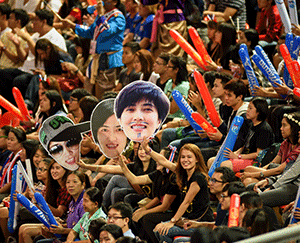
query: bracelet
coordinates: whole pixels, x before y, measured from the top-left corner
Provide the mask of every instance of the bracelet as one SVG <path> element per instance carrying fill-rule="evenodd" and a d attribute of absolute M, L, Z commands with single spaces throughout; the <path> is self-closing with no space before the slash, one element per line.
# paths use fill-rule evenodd
<path fill-rule="evenodd" d="M 238 156 L 238 159 L 242 159 L 242 155 L 240 153 Z"/>
<path fill-rule="evenodd" d="M 150 150 L 144 153 L 146 153 L 146 155 L 150 155 L 152 151 L 151 147 Z"/>

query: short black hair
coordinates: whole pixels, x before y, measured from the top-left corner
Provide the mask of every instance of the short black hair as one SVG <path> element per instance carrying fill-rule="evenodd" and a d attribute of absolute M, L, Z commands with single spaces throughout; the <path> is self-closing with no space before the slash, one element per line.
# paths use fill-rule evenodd
<path fill-rule="evenodd" d="M 86 96 L 90 96 L 91 94 L 90 92 L 83 88 L 77 88 L 73 90 L 70 95 L 71 96 L 78 99 L 78 103 L 80 100 L 80 99 Z"/>
<path fill-rule="evenodd" d="M 5 3 L 0 3 L 0 11 L 1 15 L 6 15 L 6 19 L 8 19 L 11 12 L 11 8 L 9 4 Z"/>
<path fill-rule="evenodd" d="M 15 15 L 15 19 L 18 20 L 20 20 L 21 24 L 21 26 L 22 28 L 27 25 L 27 24 L 29 21 L 29 16 L 25 10 L 21 9 L 14 9 L 11 11 L 12 12 L 10 13 Z"/>
<path fill-rule="evenodd" d="M 269 111 L 268 104 L 265 98 L 261 97 L 255 97 L 251 99 L 250 102 L 252 102 L 258 113 L 257 120 L 260 121 L 264 121 L 268 117 Z"/>
<path fill-rule="evenodd" d="M 245 38 L 246 36 L 247 41 L 251 41 L 251 46 L 250 44 L 251 49 L 255 50 L 254 49 L 256 45 L 258 45 L 259 40 L 259 36 L 258 32 L 254 29 L 250 29 L 252 28 L 244 30 Z"/>
<path fill-rule="evenodd" d="M 16 137 L 19 143 L 21 143 L 25 141 L 26 139 L 26 134 L 24 130 L 17 128 L 11 128 L 9 132 L 15 133 L 14 134 Z"/>
<path fill-rule="evenodd" d="M 130 221 L 132 218 L 133 210 L 130 204 L 123 202 L 118 202 L 114 204 L 109 207 L 109 211 L 111 209 L 116 209 L 114 210 L 120 211 L 122 217 L 127 218 L 129 218 Z"/>
<path fill-rule="evenodd" d="M 256 208 L 261 208 L 263 206 L 263 202 L 261 198 L 258 193 L 257 193 L 253 191 L 247 191 L 240 194 L 240 205 L 244 204 L 244 205 L 247 209 Z"/>
<path fill-rule="evenodd" d="M 247 93 L 247 88 L 245 84 L 241 81 L 240 80 L 236 81 L 232 81 L 234 80 L 231 81 L 224 86 L 224 89 L 230 91 L 234 93 L 237 98 L 238 96 L 242 95 L 242 99 L 244 99 Z"/>
<path fill-rule="evenodd" d="M 209 72 L 205 72 L 203 76 L 205 83 L 209 83 L 211 89 L 212 87 L 213 89 L 215 79 L 216 77 L 216 73 L 218 72 L 212 71 L 207 71 Z"/>
<path fill-rule="evenodd" d="M 154 105 L 158 112 L 158 117 L 161 122 L 164 121 L 169 111 L 169 100 L 163 92 L 159 87 L 150 82 L 142 81 L 137 81 L 124 87 L 117 97 L 115 104 L 115 113 L 118 119 L 120 119 L 122 114 L 126 107 L 133 105 L 140 101 L 145 100 L 149 102 L 153 102 Z"/>
<path fill-rule="evenodd" d="M 53 26 L 53 24 L 54 16 L 52 12 L 46 9 L 42 9 L 35 11 L 36 16 L 41 20 L 46 20 L 46 21 L 49 26 Z"/>
<path fill-rule="evenodd" d="M 142 48 L 140 47 L 139 43 L 133 41 L 131 42 L 126 43 L 122 46 L 125 47 L 129 47 L 131 50 L 132 54 L 134 54 Z"/>
<path fill-rule="evenodd" d="M 215 75 L 215 79 L 221 79 L 221 84 L 224 86 L 233 78 L 232 75 L 227 74 L 223 73 L 218 73 L 218 71 Z"/>
<path fill-rule="evenodd" d="M 215 169 L 215 173 L 220 173 L 223 175 L 221 176 L 222 182 L 226 183 L 235 181 L 236 179 L 234 171 L 228 167 L 219 167 Z"/>
<path fill-rule="evenodd" d="M 8 125 L 6 125 L 0 128 L 4 133 L 5 136 L 9 136 L 8 135 L 10 131 L 13 127 Z"/>
<path fill-rule="evenodd" d="M 120 237 L 124 236 L 122 230 L 122 228 L 114 224 L 107 224 L 103 226 L 102 226 L 100 230 L 100 233 L 103 231 L 107 231 L 108 232 L 113 236 L 115 240 L 119 238 Z M 99 238 L 100 236 L 100 235 L 99 233 Z"/>
<path fill-rule="evenodd" d="M 98 208 L 100 208 L 102 206 L 103 196 L 102 197 L 103 192 L 99 189 L 96 187 L 90 187 L 92 188 L 88 188 L 85 192 L 89 197 L 90 200 L 95 203 L 97 202 L 98 204 Z"/>
<path fill-rule="evenodd" d="M 94 241 L 99 238 L 100 231 L 102 227 L 103 226 L 107 224 L 107 223 L 104 219 L 100 217 L 100 218 L 95 219 L 91 221 L 89 227 L 89 231 L 88 229 L 90 236 L 91 234 L 92 242 L 96 242 Z"/>
<path fill-rule="evenodd" d="M 222 191 L 223 192 L 224 192 L 228 191 L 228 196 L 230 196 L 230 198 L 233 194 L 237 194 L 239 195 L 244 192 L 246 191 L 246 187 L 245 186 L 242 182 L 238 181 L 233 181 L 235 182 L 231 182 L 225 185 Z"/>

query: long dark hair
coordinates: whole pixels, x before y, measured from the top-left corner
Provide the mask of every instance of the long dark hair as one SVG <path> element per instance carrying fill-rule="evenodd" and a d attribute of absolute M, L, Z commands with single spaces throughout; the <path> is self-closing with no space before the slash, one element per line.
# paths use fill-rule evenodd
<path fill-rule="evenodd" d="M 90 41 L 92 40 L 81 37 L 75 37 L 73 41 L 75 45 L 81 47 L 82 49 L 82 56 L 84 60 L 84 64 L 87 61 L 90 55 L 89 53 L 90 45 Z"/>
<path fill-rule="evenodd" d="M 195 171 L 198 171 L 202 173 L 207 179 L 208 181 L 208 169 L 203 158 L 202 154 L 200 150 L 196 145 L 187 143 L 189 144 L 186 144 L 180 149 L 178 157 L 178 160 L 175 172 L 176 174 L 176 182 L 180 189 L 182 188 L 183 181 L 183 177 L 186 175 L 187 175 L 185 168 L 184 170 L 183 168 L 180 161 L 182 152 L 183 150 L 187 150 L 193 153 L 195 156 L 197 160 Z"/>
<path fill-rule="evenodd" d="M 50 108 L 51 106 L 49 113 L 49 117 L 55 114 L 59 111 L 61 110 L 64 111 L 62 98 L 59 93 L 55 90 L 49 90 L 45 93 L 46 97 L 50 100 Z M 40 114 L 40 116 L 44 115 L 44 119 L 46 119 L 48 117 L 44 112 Z"/>
<path fill-rule="evenodd" d="M 37 41 L 35 47 L 35 57 L 36 55 L 35 62 L 35 66 L 36 66 L 42 62 L 43 62 L 45 68 L 51 67 L 53 64 L 59 62 L 60 58 L 59 52 L 66 52 L 61 49 L 57 46 L 53 44 L 47 39 L 41 39 Z M 42 61 L 37 51 L 37 50 L 41 50 L 47 53 L 48 50 L 51 50 L 50 51 L 48 56 L 49 57 Z"/>
<path fill-rule="evenodd" d="M 287 122 L 290 124 L 291 128 L 291 135 L 289 141 L 294 145 L 298 144 L 300 127 L 299 122 L 300 124 L 300 112 L 293 112 L 295 113 L 286 114 L 285 113 L 283 118 L 286 118 Z"/>
<path fill-rule="evenodd" d="M 59 164 L 54 160 L 52 160 L 49 166 L 48 172 L 48 176 L 46 188 L 46 192 L 45 199 L 47 203 L 54 207 L 56 207 L 58 206 L 56 201 L 59 194 L 60 185 L 57 180 L 54 180 L 51 175 L 51 169 L 55 163 Z M 65 171 L 65 173 L 62 179 L 64 187 L 65 187 L 67 176 L 68 178 L 69 171 L 62 167 Z"/>
<path fill-rule="evenodd" d="M 180 84 L 184 81 L 188 81 L 188 73 L 187 69 L 186 62 L 182 57 L 174 56 L 172 54 L 169 61 L 173 64 L 174 68 L 174 69 L 178 68 L 177 77 L 176 75 L 175 85 L 179 85 Z"/>
<path fill-rule="evenodd" d="M 138 57 L 139 60 L 141 64 L 141 71 L 144 75 L 143 80 L 148 81 L 151 75 L 153 67 L 155 61 L 153 56 L 151 52 L 147 50 L 143 49 L 141 49 L 135 53 L 135 56 Z"/>

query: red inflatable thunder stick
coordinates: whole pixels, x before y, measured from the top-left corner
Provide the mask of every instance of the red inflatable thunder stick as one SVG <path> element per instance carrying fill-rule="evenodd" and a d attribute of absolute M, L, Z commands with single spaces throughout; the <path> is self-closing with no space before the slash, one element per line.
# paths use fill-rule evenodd
<path fill-rule="evenodd" d="M 209 122 L 200 114 L 197 112 L 193 112 L 191 116 L 192 116 L 192 117 L 195 121 L 205 132 L 210 133 L 215 133 L 217 132 L 215 128 L 213 128 Z"/>
<path fill-rule="evenodd" d="M 293 89 L 293 93 L 299 97 L 300 97 L 300 88 L 297 88 L 297 87 Z"/>
<path fill-rule="evenodd" d="M 197 31 L 194 27 L 189 28 L 189 34 L 199 54 L 204 62 L 205 65 L 207 65 L 207 62 L 212 62 L 212 60 L 207 51 L 204 45 L 202 40 L 199 35 Z"/>
<path fill-rule="evenodd" d="M 0 94 L 0 106 L 1 106 L 7 110 L 8 111 L 15 115 L 18 119 L 23 120 L 22 114 L 21 113 L 19 109 L 17 108 L 2 96 Z"/>
<path fill-rule="evenodd" d="M 295 84 L 294 82 L 295 87 L 296 87 L 300 88 L 300 65 L 298 61 L 297 60 L 293 60 L 292 63 L 292 67 L 295 77 L 294 75 L 295 79 Z"/>
<path fill-rule="evenodd" d="M 22 95 L 20 91 L 17 87 L 13 87 L 12 91 L 14 98 L 21 113 L 23 118 L 23 120 L 28 121 L 30 120 L 30 116 L 29 112 L 25 103 Z"/>
<path fill-rule="evenodd" d="M 239 214 L 240 200 L 240 196 L 238 194 L 234 194 L 231 196 L 230 203 L 229 216 L 228 223 L 228 227 L 240 226 L 239 225 Z"/>
<path fill-rule="evenodd" d="M 294 63 L 294 66 L 296 67 L 293 68 L 293 61 L 290 54 L 288 49 L 286 45 L 285 44 L 281 44 L 280 47 L 280 51 L 281 53 L 287 68 L 293 82 L 295 87 L 300 87 L 300 80 L 297 80 L 297 76 L 299 76 L 299 74 L 295 73 L 295 72 L 294 68 L 297 68 Z M 297 60 L 296 62 L 298 63 Z"/>
<path fill-rule="evenodd" d="M 217 112 L 213 102 L 210 94 L 207 88 L 203 77 L 198 71 L 194 71 L 194 75 L 195 81 L 204 103 L 207 110 L 209 116 L 212 122 L 212 123 L 215 127 L 219 127 L 220 125 L 220 121 L 219 116 Z"/>
<path fill-rule="evenodd" d="M 191 56 L 196 63 L 204 70 L 207 71 L 205 64 L 201 57 L 198 53 L 176 30 L 170 30 L 169 32 L 171 36 L 184 50 L 187 54 Z"/>

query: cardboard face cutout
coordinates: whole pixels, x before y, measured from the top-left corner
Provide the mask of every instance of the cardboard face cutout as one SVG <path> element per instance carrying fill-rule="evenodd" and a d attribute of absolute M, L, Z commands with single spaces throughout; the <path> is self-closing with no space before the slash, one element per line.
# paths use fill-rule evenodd
<path fill-rule="evenodd" d="M 80 158 L 80 144 L 82 140 L 82 136 L 81 133 L 86 132 L 90 130 L 90 122 L 86 122 L 74 125 L 74 123 L 68 117 L 55 115 L 46 119 L 43 123 L 41 128 L 39 132 L 39 139 L 41 143 L 51 157 L 58 163 L 65 168 L 73 171 L 78 168 L 77 162 L 79 162 Z"/>
<path fill-rule="evenodd" d="M 115 99 L 111 98 L 113 99 L 108 99 L 104 100 L 97 105 L 93 111 L 91 118 L 91 129 L 94 140 L 99 147 L 101 151 L 106 157 L 111 158 L 117 158 L 124 150 L 127 144 L 127 138 L 118 121 L 114 113 L 114 105 Z"/>
<path fill-rule="evenodd" d="M 141 142 L 144 137 L 148 138 L 155 135 L 163 123 L 169 112 L 170 106 L 169 100 L 161 89 L 153 83 L 144 81 L 135 81 L 124 87 L 117 97 L 115 103 L 115 113 L 127 137 L 136 142 Z"/>

